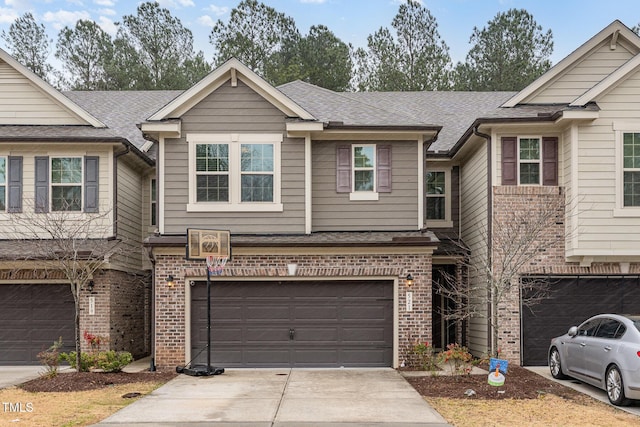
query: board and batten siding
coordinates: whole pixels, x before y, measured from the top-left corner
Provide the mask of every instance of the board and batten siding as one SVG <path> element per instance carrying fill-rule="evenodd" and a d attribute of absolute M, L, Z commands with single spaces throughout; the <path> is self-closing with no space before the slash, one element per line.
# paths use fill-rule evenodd
<path fill-rule="evenodd" d="M 573 241 L 577 244 L 567 255 L 590 256 L 640 256 L 640 215 L 616 213 L 616 198 L 621 196 L 622 188 L 617 188 L 616 179 L 622 179 L 622 161 L 615 156 L 622 156 L 622 147 L 616 147 L 616 127 L 623 123 L 628 132 L 640 132 L 640 72 L 637 72 L 597 99 L 600 110 L 600 118 L 591 123 L 580 126 L 578 130 L 577 152 L 578 176 L 577 211 L 579 235 Z"/>
<path fill-rule="evenodd" d="M 380 192 L 378 201 L 350 201 L 349 192 L 340 193 L 336 192 L 336 160 L 337 146 L 356 144 L 369 144 L 373 141 L 313 141 L 312 148 L 312 215 L 313 231 L 388 231 L 417 229 L 418 220 L 418 141 L 375 141 L 375 145 L 391 145 L 392 157 L 392 191 L 387 193 Z"/>
<path fill-rule="evenodd" d="M 483 140 L 476 140 L 477 148 L 462 163 L 460 169 L 460 187 L 461 233 L 462 240 L 468 245 L 471 255 L 470 263 L 478 265 L 477 269 L 470 269 L 469 274 L 470 286 L 480 292 L 486 292 L 483 285 L 487 280 L 482 275 L 482 259 L 487 256 L 487 243 L 485 238 L 487 226 L 487 182 L 488 178 L 487 163 L 487 143 Z M 478 303 L 477 311 L 479 315 L 470 318 L 468 324 L 468 348 L 476 356 L 486 355 L 487 351 L 488 336 L 489 332 L 486 315 L 486 304 L 480 301 L 486 301 L 486 294 L 476 296 L 472 295 L 469 300 L 471 304 Z"/>
<path fill-rule="evenodd" d="M 635 55 L 631 50 L 622 43 L 618 43 L 615 50 L 610 50 L 610 41 L 608 39 L 599 45 L 589 54 L 584 59 L 548 84 L 544 89 L 523 101 L 524 103 L 541 104 L 568 103 L 573 101 L 606 77 Z"/>
<path fill-rule="evenodd" d="M 187 228 L 212 228 L 227 229 L 234 233 L 290 233 L 299 234 L 305 232 L 304 175 L 304 139 L 286 138 L 285 114 L 245 84 L 239 79 L 237 87 L 232 87 L 228 81 L 182 116 L 182 139 L 165 139 L 164 194 L 164 234 L 184 234 Z M 283 133 L 281 149 L 281 200 L 284 207 L 283 212 L 187 212 L 189 184 L 188 146 L 185 136 L 190 133 Z"/>
<path fill-rule="evenodd" d="M 25 77 L 5 62 L 0 59 L 0 125 L 82 125 L 86 124 L 75 115 L 44 93 Z"/>

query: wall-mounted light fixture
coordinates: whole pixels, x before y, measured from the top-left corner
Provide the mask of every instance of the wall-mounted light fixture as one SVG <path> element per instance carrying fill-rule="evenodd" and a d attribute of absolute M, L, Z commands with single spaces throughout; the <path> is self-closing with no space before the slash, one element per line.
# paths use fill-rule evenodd
<path fill-rule="evenodd" d="M 174 277 L 173 275 L 168 275 L 167 280 L 167 286 L 171 288 L 173 288 L 175 286 Z"/>
<path fill-rule="evenodd" d="M 414 282 L 414 279 L 412 275 L 410 274 L 409 273 L 406 277 L 406 283 L 407 287 L 409 287 L 413 286 Z"/>
<path fill-rule="evenodd" d="M 94 289 L 95 284 L 93 280 L 90 280 L 88 283 L 88 289 L 90 293 L 92 293 Z"/>

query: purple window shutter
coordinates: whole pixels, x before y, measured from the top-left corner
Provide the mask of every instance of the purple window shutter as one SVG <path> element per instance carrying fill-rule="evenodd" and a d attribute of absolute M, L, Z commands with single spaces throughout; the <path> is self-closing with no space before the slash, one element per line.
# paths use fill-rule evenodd
<path fill-rule="evenodd" d="M 336 192 L 341 193 L 350 193 L 352 190 L 351 178 L 352 174 L 351 165 L 351 145 L 341 145 L 337 146 L 336 157 Z"/>
<path fill-rule="evenodd" d="M 502 151 L 502 185 L 517 185 L 517 137 L 503 137 L 501 141 Z"/>
<path fill-rule="evenodd" d="M 377 146 L 377 191 L 386 193 L 391 192 L 392 186 L 391 154 L 391 145 L 383 145 L 381 146 Z"/>
<path fill-rule="evenodd" d="M 542 142 L 543 162 L 542 166 L 543 180 L 543 185 L 548 186 L 558 186 L 558 137 L 543 137 Z"/>

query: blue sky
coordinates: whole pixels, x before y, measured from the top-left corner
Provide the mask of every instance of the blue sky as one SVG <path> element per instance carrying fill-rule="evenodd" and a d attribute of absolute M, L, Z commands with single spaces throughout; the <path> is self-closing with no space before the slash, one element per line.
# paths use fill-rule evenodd
<path fill-rule="evenodd" d="M 449 47 L 453 62 L 463 61 L 470 47 L 468 42 L 474 26 L 481 28 L 499 12 L 503 12 L 511 8 L 525 8 L 545 30 L 552 29 L 554 44 L 553 63 L 558 62 L 607 25 L 617 18 L 630 27 L 640 23 L 640 1 L 635 0 L 421 0 L 437 20 L 440 35 Z M 262 0 L 262 2 L 293 18 L 302 34 L 306 34 L 310 26 L 321 24 L 325 25 L 344 41 L 357 47 L 366 46 L 367 36 L 382 27 L 389 27 L 401 0 Z M 128 0 L 0 0 L 0 30 L 6 30 L 15 19 L 28 11 L 32 12 L 38 21 L 43 23 L 55 44 L 59 30 L 65 26 L 73 26 L 78 19 L 91 19 L 97 22 L 109 33 L 115 34 L 115 23 L 124 15 L 135 14 L 139 2 Z M 208 37 L 212 26 L 218 19 L 227 21 L 231 11 L 241 0 L 160 0 L 159 2 L 193 32 L 196 50 L 203 50 L 208 61 L 215 54 Z M 2 40 L 0 46 L 5 47 Z"/>

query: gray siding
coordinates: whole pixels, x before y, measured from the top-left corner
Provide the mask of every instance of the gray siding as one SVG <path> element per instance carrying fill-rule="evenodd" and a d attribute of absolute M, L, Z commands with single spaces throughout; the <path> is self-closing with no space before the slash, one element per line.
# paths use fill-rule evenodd
<path fill-rule="evenodd" d="M 142 230 L 142 219 L 141 215 L 143 198 L 142 193 L 143 184 L 140 171 L 138 171 L 121 158 L 117 163 L 117 190 L 116 194 L 117 212 L 117 227 L 118 237 L 124 238 L 124 247 L 121 248 L 125 251 L 124 256 L 118 257 L 118 264 L 126 266 L 129 269 L 141 269 L 143 265 Z"/>
<path fill-rule="evenodd" d="M 227 82 L 182 116 L 182 139 L 167 140 L 165 145 L 164 218 L 164 234 L 184 234 L 187 227 L 228 229 L 233 233 L 304 233 L 304 140 L 286 138 L 285 129 L 285 115 L 279 110 L 242 82 L 238 80 L 238 87 L 233 87 Z M 189 133 L 282 133 L 284 137 L 281 149 L 282 166 L 281 190 L 284 212 L 187 212 L 189 180 L 188 149 L 185 136 Z"/>
<path fill-rule="evenodd" d="M 375 144 L 392 145 L 392 193 L 379 193 L 379 201 L 349 201 L 349 193 L 336 193 L 336 146 L 351 143 L 371 143 L 371 141 L 314 141 L 312 149 L 313 168 L 312 179 L 313 231 L 358 231 L 381 230 L 408 230 L 417 228 L 418 218 L 418 146 L 416 141 L 375 141 Z"/>

